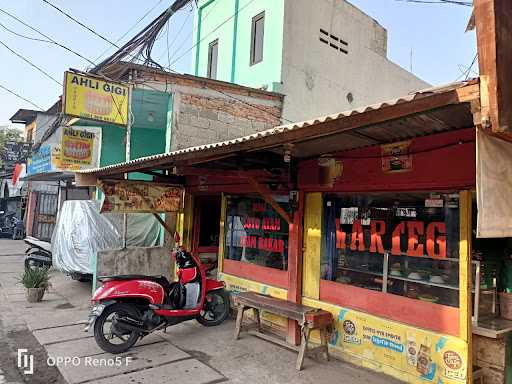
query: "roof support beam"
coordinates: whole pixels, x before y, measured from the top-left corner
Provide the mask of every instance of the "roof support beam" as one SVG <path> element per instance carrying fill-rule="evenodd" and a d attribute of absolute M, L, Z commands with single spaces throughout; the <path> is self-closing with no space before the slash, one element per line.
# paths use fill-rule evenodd
<path fill-rule="evenodd" d="M 253 187 L 263 198 L 280 216 L 286 220 L 290 226 L 293 222 L 291 218 L 288 214 L 273 198 L 271 189 L 265 184 L 260 184 L 255 178 L 251 177 L 246 178 Z"/>
<path fill-rule="evenodd" d="M 203 168 L 182 167 L 176 167 L 175 172 L 177 175 L 192 176 L 206 176 L 213 177 L 234 178 L 238 179 L 242 178 L 253 177 L 263 177 L 267 178 L 272 175 L 267 172 L 260 170 L 249 170 L 245 171 L 235 170 L 230 170 Z"/>

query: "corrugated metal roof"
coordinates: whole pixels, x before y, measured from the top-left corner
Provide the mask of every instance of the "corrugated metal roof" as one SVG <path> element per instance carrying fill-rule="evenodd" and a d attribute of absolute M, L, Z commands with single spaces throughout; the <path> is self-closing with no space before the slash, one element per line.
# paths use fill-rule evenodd
<path fill-rule="evenodd" d="M 391 100 L 350 110 L 305 121 L 280 126 L 242 137 L 225 141 L 191 147 L 186 148 L 167 153 L 154 155 L 132 160 L 128 162 L 111 165 L 100 168 L 79 171 L 78 173 L 87 174 L 97 173 L 101 175 L 114 174 L 116 170 L 136 167 L 145 163 L 151 163 L 162 160 L 177 160 L 181 155 L 197 153 L 198 154 L 243 143 L 248 143 L 275 136 L 276 137 L 288 132 L 297 131 L 329 122 L 339 120 L 353 116 L 366 114 L 383 109 L 413 102 L 413 101 L 435 95 L 439 95 L 451 92 L 469 85 L 477 84 L 479 80 L 472 80 L 453 83 L 445 86 L 429 88 L 401 97 Z"/>

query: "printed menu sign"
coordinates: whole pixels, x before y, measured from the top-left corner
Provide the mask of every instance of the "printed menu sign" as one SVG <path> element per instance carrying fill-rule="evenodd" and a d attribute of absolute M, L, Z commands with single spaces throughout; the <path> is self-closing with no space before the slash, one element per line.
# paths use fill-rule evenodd
<path fill-rule="evenodd" d="M 99 187 L 104 194 L 104 200 L 102 205 L 101 212 L 145 213 L 175 212 L 180 211 L 183 192 L 181 188 L 170 186 L 164 186 L 157 184 L 146 183 L 127 181 L 101 181 Z"/>

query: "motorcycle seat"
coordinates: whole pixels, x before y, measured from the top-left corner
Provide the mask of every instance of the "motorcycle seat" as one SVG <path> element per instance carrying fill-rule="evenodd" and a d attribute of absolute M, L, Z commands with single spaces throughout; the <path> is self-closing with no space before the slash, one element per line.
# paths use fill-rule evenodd
<path fill-rule="evenodd" d="M 158 279 L 165 278 L 164 276 L 160 275 L 156 276 L 142 275 L 132 274 L 128 274 L 130 275 L 109 275 L 99 276 L 98 279 L 99 281 L 118 280 L 139 280 L 137 279 L 151 280 L 153 281 Z"/>
<path fill-rule="evenodd" d="M 102 282 L 111 281 L 134 280 L 141 280 L 152 281 L 157 283 L 161 285 L 166 293 L 171 289 L 171 284 L 166 277 L 161 275 L 157 276 L 139 275 L 109 275 L 105 276 L 101 276 L 96 279 Z"/>

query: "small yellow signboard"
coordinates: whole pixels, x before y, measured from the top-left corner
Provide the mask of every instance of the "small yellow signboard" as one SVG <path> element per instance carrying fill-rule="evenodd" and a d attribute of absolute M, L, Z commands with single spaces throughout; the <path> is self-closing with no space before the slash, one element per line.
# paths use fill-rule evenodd
<path fill-rule="evenodd" d="M 115 82 L 105 81 L 95 77 L 67 71 L 65 75 L 64 92 L 63 111 L 66 115 L 101 121 L 124 126 L 128 125 L 129 90 L 128 86 Z"/>
<path fill-rule="evenodd" d="M 105 195 L 102 207 L 100 212 L 145 213 L 152 213 L 175 212 L 180 211 L 183 192 L 182 188 L 134 181 L 101 181 L 99 187 Z"/>
<path fill-rule="evenodd" d="M 90 165 L 92 160 L 95 133 L 84 130 L 73 129 L 72 127 L 63 127 L 62 130 L 61 153 L 61 160 L 63 164 L 71 164 Z"/>

